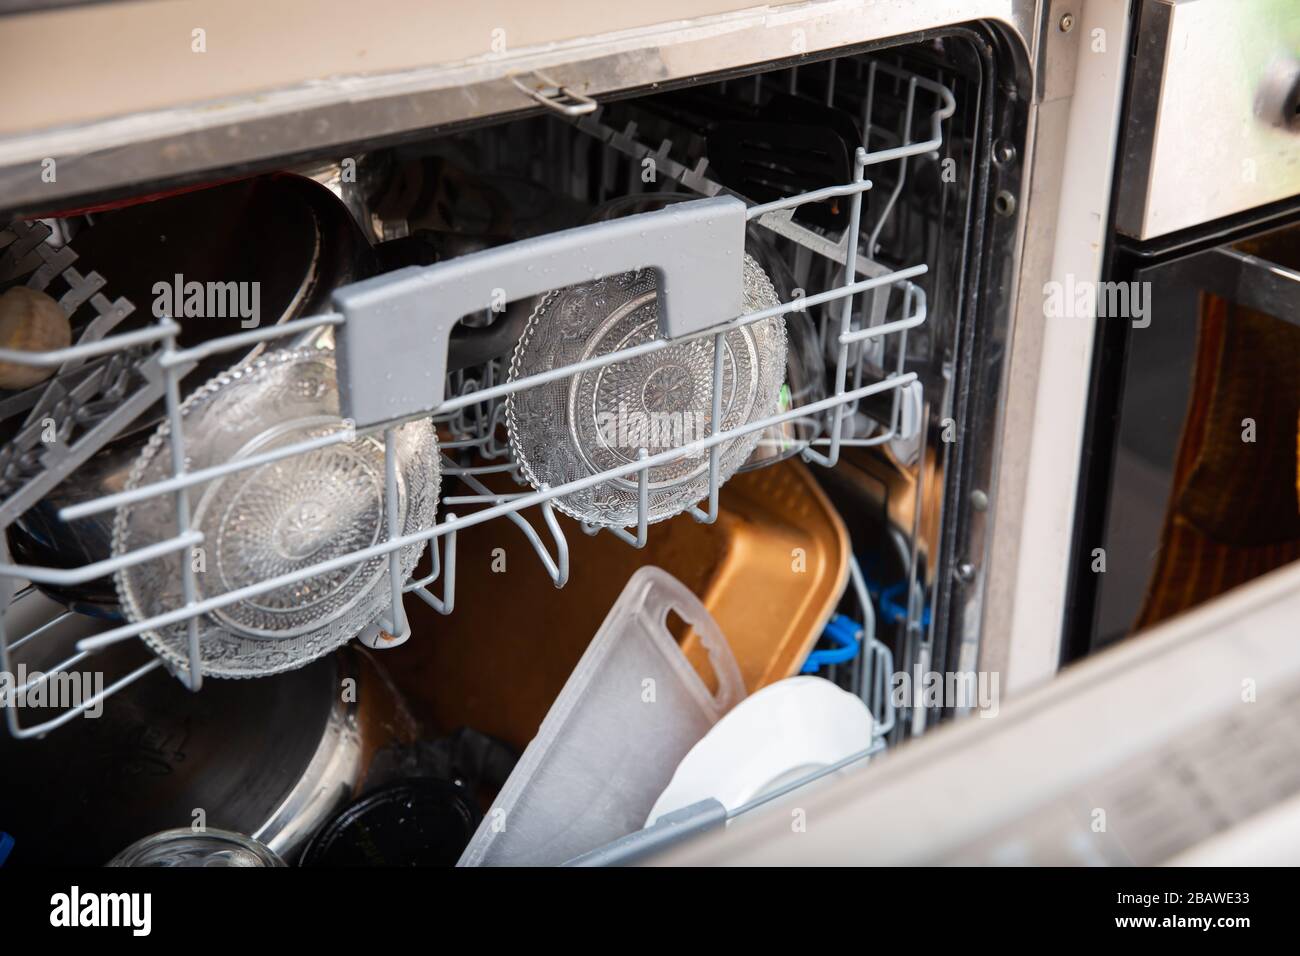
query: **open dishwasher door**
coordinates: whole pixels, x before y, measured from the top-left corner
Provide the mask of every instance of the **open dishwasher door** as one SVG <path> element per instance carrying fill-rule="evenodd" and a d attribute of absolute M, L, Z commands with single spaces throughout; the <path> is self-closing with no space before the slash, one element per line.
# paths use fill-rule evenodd
<path fill-rule="evenodd" d="M 861 773 L 792 796 L 733 824 L 728 830 L 665 855 L 654 862 L 679 865 L 926 865 L 1102 865 L 1283 864 L 1300 856 L 1300 644 L 1294 638 L 1294 622 L 1300 611 L 1300 566 L 1292 564 L 1067 671 L 1051 684 L 1002 706 L 997 720 L 971 719 L 951 725 Z"/>

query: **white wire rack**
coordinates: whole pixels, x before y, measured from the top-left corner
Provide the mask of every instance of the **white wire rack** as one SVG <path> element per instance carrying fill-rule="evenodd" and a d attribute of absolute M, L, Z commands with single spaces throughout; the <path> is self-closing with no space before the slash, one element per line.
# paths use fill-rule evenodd
<path fill-rule="evenodd" d="M 606 529 L 636 548 L 647 538 L 646 488 L 650 469 L 687 456 L 709 454 L 708 494 L 688 512 L 699 522 L 713 522 L 718 515 L 719 447 L 737 437 L 813 415 L 828 416 L 828 432 L 799 450 L 806 462 L 834 467 L 844 447 L 885 442 L 897 434 L 903 390 L 920 388 L 915 374 L 904 370 L 905 346 L 897 349 L 898 362 L 882 376 L 864 371 L 864 344 L 906 334 L 927 320 L 925 292 L 916 281 L 928 271 L 924 262 L 887 270 L 863 253 L 862 198 L 872 185 L 865 172 L 871 167 L 933 153 L 941 146 L 943 123 L 956 109 L 952 95 L 942 84 L 907 76 L 907 105 L 895 146 L 871 151 L 869 142 L 855 151 L 852 181 L 763 204 L 744 203 L 743 218 L 840 265 L 840 281 L 819 292 L 748 314 L 713 317 L 704 325 L 668 327 L 659 339 L 510 381 L 501 360 L 445 376 L 449 329 L 469 308 L 438 325 L 428 317 L 427 293 L 450 266 L 460 274 L 496 249 L 425 267 L 413 267 L 343 288 L 335 299 L 339 311 L 233 334 L 185 349 L 178 344 L 179 324 L 167 317 L 143 329 L 78 342 L 67 348 L 40 353 L 0 349 L 0 361 L 58 369 L 131 350 L 144 356 L 149 395 L 160 394 L 172 437 L 170 478 L 64 507 L 58 516 L 68 523 L 162 496 L 173 498 L 177 520 L 174 537 L 70 569 L 11 562 L 0 533 L 0 671 L 12 673 L 13 651 L 44 633 L 7 634 L 4 609 L 23 585 L 77 585 L 202 544 L 204 535 L 191 524 L 190 490 L 202 483 L 371 434 L 384 436 L 388 509 L 386 538 L 366 548 L 224 593 L 201 598 L 191 563 L 181 560 L 183 604 L 144 620 L 129 620 L 79 642 L 75 654 L 8 693 L 7 704 L 60 672 L 82 666 L 98 651 L 152 630 L 184 622 L 188 628 L 188 667 L 173 674 L 196 692 L 204 680 L 197 621 L 219 609 L 307 579 L 381 557 L 387 558 L 393 601 L 377 625 L 396 638 L 410 635 L 400 596 L 410 594 L 444 614 L 453 613 L 456 589 L 456 540 L 458 531 L 504 517 L 522 530 L 557 587 L 569 578 L 569 547 L 553 505 L 554 499 L 616 479 L 634 480 L 641 492 L 637 521 L 631 527 Z M 828 314 L 834 366 L 825 398 L 725 430 L 715 409 L 710 433 L 694 441 L 552 487 L 501 493 L 488 488 L 482 477 L 502 472 L 520 476 L 500 431 L 502 400 L 519 391 L 699 339 L 713 339 L 713 401 L 721 392 L 723 334 L 742 325 L 822 305 L 839 310 Z M 200 360 L 300 334 L 331 328 L 338 342 L 345 422 L 330 434 L 199 470 L 186 470 L 180 377 Z M 398 468 L 395 429 L 408 420 L 430 416 L 441 426 L 446 477 L 462 482 L 468 493 L 444 495 L 436 524 L 403 534 L 395 505 Z M 368 376 L 356 350 L 373 346 L 377 327 L 395 356 L 406 344 L 429 359 L 438 386 L 422 398 L 382 393 L 383 415 L 361 414 L 361 388 L 380 389 L 398 376 Z M 117 679 L 100 693 L 50 719 L 23 727 L 17 706 L 4 706 L 8 731 L 17 738 L 43 735 L 164 664 L 158 658 Z M 833 199 L 849 201 L 849 221 L 841 236 L 829 235 L 798 225 L 791 216 L 800 206 Z M 847 417 L 864 398 L 893 395 L 891 426 L 868 439 L 845 435 Z M 894 289 L 903 303 L 901 316 L 889 322 L 854 321 L 854 299 Z M 889 652 L 873 638 L 867 651 L 871 678 L 867 682 L 881 726 L 894 722 L 879 705 L 888 692 L 884 664 Z M 398 552 L 419 542 L 429 543 L 432 571 L 411 580 L 401 579 Z M 724 195 L 700 170 L 674 169 L 664 150 L 660 168 L 707 197 Z M 634 157 L 647 148 L 626 130 L 616 135 L 587 117 L 584 130 Z M 929 96 L 929 138 L 912 142 L 912 113 L 920 96 Z M 395 325 L 368 325 L 367 307 L 378 299 L 387 313 L 407 316 Z M 661 318 L 686 312 L 675 283 L 673 297 L 661 302 Z M 517 262 L 528 262 L 528 240 L 506 247 Z M 565 232 L 547 248 L 565 251 Z M 647 213 L 622 220 L 650 223 Z"/>

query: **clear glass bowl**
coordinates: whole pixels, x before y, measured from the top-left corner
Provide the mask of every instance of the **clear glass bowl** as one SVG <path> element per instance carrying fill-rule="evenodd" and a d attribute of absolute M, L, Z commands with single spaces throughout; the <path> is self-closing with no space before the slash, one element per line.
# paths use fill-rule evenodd
<path fill-rule="evenodd" d="M 205 534 L 200 553 L 181 552 L 123 569 L 114 578 L 128 619 L 137 621 L 184 606 L 182 561 L 192 562 L 200 602 L 338 558 L 379 543 L 386 538 L 383 436 L 369 435 L 207 481 L 189 489 L 190 527 Z M 216 677 L 259 677 L 299 667 L 350 640 L 391 606 L 387 555 L 379 555 L 230 603 L 199 618 L 200 654 L 204 674 Z M 318 347 L 273 352 L 234 368 L 201 387 L 181 406 L 188 471 L 195 471 L 340 431 L 334 353 Z M 398 513 L 404 535 L 430 527 L 435 518 L 440 472 L 436 435 L 427 418 L 398 428 Z M 122 554 L 176 535 L 175 497 L 164 495 L 119 508 L 114 524 L 114 554 Z M 164 422 L 139 457 L 126 486 L 133 488 L 168 479 L 172 473 L 170 427 Z M 188 670 L 188 624 L 181 622 L 142 633 L 144 641 L 175 669 Z M 400 565 L 404 580 L 412 573 L 424 546 L 420 543 L 401 549 Z"/>
<path fill-rule="evenodd" d="M 226 868 L 283 868 L 286 864 L 279 856 L 259 841 L 231 831 L 212 829 L 197 831 L 183 828 L 164 831 L 142 839 L 119 853 L 107 866 L 117 868 Z"/>
<path fill-rule="evenodd" d="M 814 322 L 808 310 L 795 310 L 783 316 L 787 338 L 787 363 L 784 386 L 775 412 L 783 412 L 814 403 L 825 397 L 825 373 Z M 827 425 L 827 414 L 823 412 L 795 418 L 764 430 L 750 456 L 737 470 L 746 471 L 768 466 L 799 453 L 820 437 Z M 745 250 L 768 276 L 780 302 L 793 301 L 797 283 L 784 256 L 778 250 L 773 241 L 773 234 L 766 228 L 751 221 L 746 227 Z M 697 192 L 659 191 L 621 196 L 603 203 L 592 212 L 589 222 L 605 221 L 701 199 Z"/>
<path fill-rule="evenodd" d="M 507 402 L 507 426 L 513 451 L 527 480 L 535 487 L 554 487 L 636 461 L 640 448 L 653 455 L 697 441 L 711 434 L 714 337 L 707 336 L 514 393 Z M 659 339 L 656 281 L 652 270 L 638 270 L 551 292 L 540 301 L 519 341 L 511 363 L 510 381 Z M 784 319 L 776 316 L 726 331 L 723 337 L 721 430 L 729 430 L 775 413 L 787 362 Z M 686 454 L 648 469 L 649 522 L 661 521 L 680 513 L 709 494 L 709 452 Z M 630 527 L 637 522 L 638 477 L 634 473 L 556 498 L 559 510 L 597 526 Z M 779 304 L 774 288 L 761 267 L 746 254 L 743 266 L 743 312 L 750 313 Z M 727 480 L 749 456 L 761 436 L 757 430 L 722 443 L 719 458 L 719 482 Z"/>

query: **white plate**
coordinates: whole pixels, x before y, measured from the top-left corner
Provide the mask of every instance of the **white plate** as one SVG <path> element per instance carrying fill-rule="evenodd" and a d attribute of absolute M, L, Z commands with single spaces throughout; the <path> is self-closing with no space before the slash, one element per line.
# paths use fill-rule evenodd
<path fill-rule="evenodd" d="M 874 720 L 864 702 L 827 680 L 812 676 L 797 676 L 771 684 L 742 701 L 725 716 L 688 752 L 647 817 L 647 827 L 659 817 L 712 796 L 730 811 L 775 788 L 862 751 L 871 744 Z"/>

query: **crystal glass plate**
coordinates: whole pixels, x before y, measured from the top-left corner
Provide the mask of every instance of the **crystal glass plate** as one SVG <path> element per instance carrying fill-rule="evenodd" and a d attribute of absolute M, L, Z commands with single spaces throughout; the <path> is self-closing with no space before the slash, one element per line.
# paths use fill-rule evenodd
<path fill-rule="evenodd" d="M 182 561 L 192 562 L 199 602 L 346 556 L 386 539 L 383 436 L 368 435 L 216 478 L 189 489 L 190 527 L 205 534 L 196 553 L 177 553 L 120 570 L 115 577 L 122 604 L 130 620 L 137 621 L 184 606 Z M 198 618 L 203 673 L 217 677 L 261 676 L 299 667 L 350 640 L 391 606 L 387 555 L 379 555 L 232 602 Z M 195 471 L 338 432 L 341 428 L 334 355 L 328 349 L 306 348 L 273 352 L 233 368 L 200 388 L 181 407 L 188 471 Z M 398 515 L 404 535 L 432 526 L 440 479 L 438 448 L 432 423 L 427 418 L 398 428 Z M 176 535 L 175 498 L 165 494 L 117 510 L 113 553 L 122 554 Z M 131 471 L 127 489 L 163 481 L 172 475 L 170 428 L 165 422 L 155 433 Z M 188 624 L 181 622 L 144 632 L 141 638 L 173 668 L 188 670 Z M 399 564 L 405 581 L 424 550 L 422 543 L 402 548 Z"/>
<path fill-rule="evenodd" d="M 712 431 L 713 336 L 707 336 L 517 392 L 507 400 L 506 420 L 513 452 L 527 480 L 535 487 L 554 487 L 636 461 L 640 448 L 653 455 L 706 438 Z M 516 348 L 509 371 L 511 381 L 659 339 L 656 281 L 653 271 L 640 269 L 549 293 L 538 303 Z M 721 430 L 729 430 L 775 413 L 786 366 L 785 320 L 777 316 L 728 330 L 723 337 Z M 649 522 L 670 518 L 708 496 L 709 452 L 686 454 L 648 469 Z M 558 497 L 554 503 L 561 511 L 597 526 L 629 527 L 637 522 L 638 476 L 632 474 Z M 752 313 L 778 304 L 776 293 L 762 268 L 746 254 L 743 266 L 743 312 Z M 757 430 L 722 443 L 719 456 L 719 482 L 727 480 L 749 456 L 760 437 Z"/>

